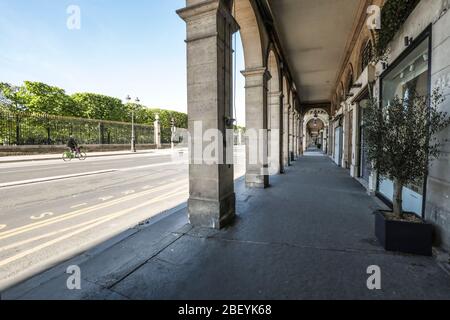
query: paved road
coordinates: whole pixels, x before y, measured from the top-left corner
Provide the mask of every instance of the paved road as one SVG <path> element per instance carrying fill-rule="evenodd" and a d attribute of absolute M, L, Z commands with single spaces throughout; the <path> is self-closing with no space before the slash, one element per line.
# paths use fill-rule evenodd
<path fill-rule="evenodd" d="M 166 150 L 148 154 L 105 157 L 65 163 L 59 160 L 54 160 L 26 163 L 0 164 L 0 290 L 102 242 L 163 212 L 184 204 L 188 195 L 188 165 L 174 162 L 170 151 Z M 245 149 L 238 148 L 235 154 L 238 164 L 235 168 L 236 178 L 244 173 L 243 157 Z M 8 186 L 18 182 L 18 186 Z"/>

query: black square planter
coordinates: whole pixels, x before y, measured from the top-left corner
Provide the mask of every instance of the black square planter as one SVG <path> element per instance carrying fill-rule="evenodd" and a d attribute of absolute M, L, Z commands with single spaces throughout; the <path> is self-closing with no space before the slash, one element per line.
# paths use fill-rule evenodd
<path fill-rule="evenodd" d="M 428 256 L 432 256 L 432 235 L 433 229 L 432 225 L 424 221 L 421 223 L 416 223 L 404 221 L 395 221 L 386 219 L 384 213 L 381 211 L 375 211 L 375 233 L 378 240 L 387 251 L 392 251 L 419 255 Z"/>

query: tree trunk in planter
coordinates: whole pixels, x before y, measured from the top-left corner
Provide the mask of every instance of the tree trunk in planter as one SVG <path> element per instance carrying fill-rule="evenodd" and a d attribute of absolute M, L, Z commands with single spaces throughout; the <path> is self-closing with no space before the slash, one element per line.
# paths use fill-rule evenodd
<path fill-rule="evenodd" d="M 403 216 L 402 198 L 403 184 L 398 179 L 394 179 L 394 187 L 393 208 L 394 214 L 400 218 L 404 217 Z"/>

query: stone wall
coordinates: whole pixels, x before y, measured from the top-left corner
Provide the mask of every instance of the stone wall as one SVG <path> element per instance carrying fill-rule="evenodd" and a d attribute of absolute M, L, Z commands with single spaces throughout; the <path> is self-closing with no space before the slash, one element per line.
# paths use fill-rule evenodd
<path fill-rule="evenodd" d="M 68 147 L 60 145 L 56 146 L 49 146 L 41 145 L 39 146 L 0 146 L 0 157 L 9 156 L 27 155 L 42 154 L 62 154 Z M 130 145 L 87 145 L 83 146 L 86 152 L 96 152 L 119 151 L 123 151 L 130 150 Z M 156 145 L 150 144 L 146 144 L 144 145 L 136 145 L 137 149 L 140 150 L 156 149 Z M 165 144 L 161 146 L 163 149 L 170 148 L 170 145 Z"/>
<path fill-rule="evenodd" d="M 390 58 L 391 63 L 405 50 L 404 39 L 406 37 L 416 38 L 430 25 L 432 25 L 432 50 L 431 83 L 432 89 L 440 86 L 446 96 L 446 100 L 441 109 L 450 113 L 450 15 L 449 11 L 450 7 L 450 2 L 447 0 L 422 0 L 414 10 L 391 43 L 390 47 L 391 51 Z M 435 224 L 436 236 L 436 245 L 441 246 L 444 250 L 450 251 L 450 143 L 446 142 L 443 147 L 444 154 L 440 159 L 432 163 L 430 167 L 427 185 L 425 215 L 426 219 Z M 441 133 L 440 138 L 450 138 L 450 128 Z"/>

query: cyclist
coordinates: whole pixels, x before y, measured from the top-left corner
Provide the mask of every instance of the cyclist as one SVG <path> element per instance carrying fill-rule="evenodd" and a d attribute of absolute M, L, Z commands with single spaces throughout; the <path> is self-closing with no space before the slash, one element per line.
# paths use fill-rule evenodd
<path fill-rule="evenodd" d="M 70 148 L 71 152 L 75 153 L 75 152 L 79 153 L 79 148 L 77 143 L 73 136 L 74 135 L 70 135 L 69 142 L 68 140 L 67 146 Z"/>

